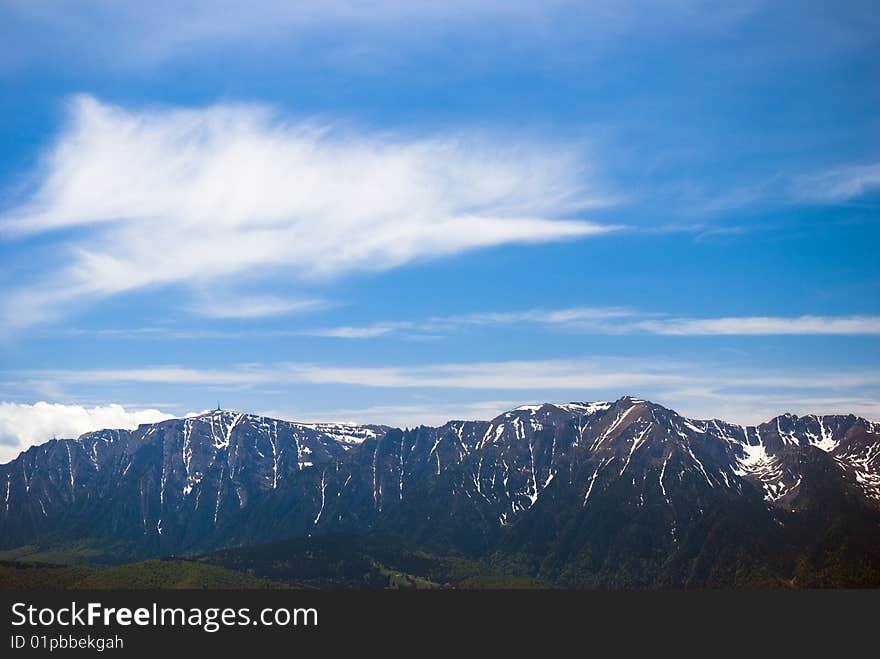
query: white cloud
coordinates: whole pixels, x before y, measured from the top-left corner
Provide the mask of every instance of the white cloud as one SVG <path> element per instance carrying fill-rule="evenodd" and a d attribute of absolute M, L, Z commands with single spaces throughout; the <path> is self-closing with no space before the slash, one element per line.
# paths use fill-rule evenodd
<path fill-rule="evenodd" d="M 297 420 L 356 421 L 397 425 L 438 424 L 452 418 L 487 418 L 523 402 L 612 399 L 626 393 L 649 399 L 696 418 L 719 418 L 738 423 L 759 423 L 782 413 L 855 413 L 874 419 L 880 418 L 880 375 L 870 369 L 835 370 L 709 363 L 634 358 L 599 357 L 562 360 L 530 360 L 367 367 L 293 363 L 251 364 L 211 369 L 172 367 L 5 372 L 0 375 L 3 390 L 44 387 L 58 392 L 57 398 L 98 385 L 112 390 L 122 384 L 160 385 L 184 391 L 189 386 L 203 399 L 206 387 L 250 392 L 249 396 L 268 415 Z M 169 417 L 158 410 L 128 411 L 117 404 L 89 409 L 74 405 L 0 403 L 0 459 L 8 459 L 31 443 L 39 443 L 53 436 L 74 436 L 100 427 L 131 427 Z M 344 399 L 352 406 L 300 410 L 295 413 L 265 410 L 265 400 L 278 400 L 278 390 L 291 385 L 314 387 L 361 387 L 364 394 L 345 393 Z M 386 389 L 398 392 L 391 403 L 360 407 L 354 401 L 372 397 L 366 390 Z"/>
<path fill-rule="evenodd" d="M 633 330 L 665 335 L 694 336 L 707 335 L 880 335 L 880 316 L 800 316 L 798 317 L 730 317 L 701 319 L 685 318 L 675 318 L 641 321 L 632 325 Z"/>
<path fill-rule="evenodd" d="M 320 328 L 312 330 L 305 330 L 300 333 L 303 335 L 350 339 L 363 339 L 374 338 L 386 335 L 402 329 L 407 329 L 413 326 L 409 323 L 381 323 L 368 326 L 344 326 L 325 328 Z"/>
<path fill-rule="evenodd" d="M 784 317 L 778 316 L 738 316 L 707 318 L 679 317 L 666 314 L 611 307 L 573 307 L 560 309 L 534 309 L 510 312 L 487 312 L 450 316 L 435 316 L 422 321 L 383 321 L 362 325 L 349 325 L 278 330 L 188 330 L 163 327 L 87 330 L 69 328 L 63 332 L 75 335 L 89 334 L 135 339 L 226 339 L 312 336 L 345 339 L 368 339 L 399 335 L 416 338 L 441 336 L 470 327 L 498 327 L 523 325 L 576 334 L 614 335 L 643 334 L 674 336 L 880 336 L 880 315 L 819 316 L 809 315 Z M 263 314 L 310 310 L 324 305 L 319 301 L 289 301 L 258 297 L 253 301 L 222 298 L 210 304 L 222 307 L 212 310 L 207 303 L 198 312 L 217 317 L 245 317 Z"/>
<path fill-rule="evenodd" d="M 114 383 L 169 384 L 227 387 L 253 387 L 272 384 L 325 384 L 391 388 L 423 387 L 440 388 L 521 390 L 526 389 L 588 389 L 630 387 L 652 383 L 684 383 L 690 381 L 687 375 L 671 371 L 663 364 L 650 364 L 620 360 L 525 360 L 460 364 L 436 364 L 420 366 L 351 367 L 296 363 L 282 363 L 268 366 L 253 364 L 221 369 L 201 369 L 167 366 L 126 369 L 104 369 L 31 371 L 11 374 L 22 381 L 57 386 L 88 383 L 110 384 Z"/>
<path fill-rule="evenodd" d="M 603 390 L 615 393 L 646 389 L 699 387 L 716 389 L 747 388 L 802 390 L 825 390 L 880 386 L 880 374 L 869 370 L 838 371 L 782 370 L 770 368 L 754 370 L 742 369 L 716 364 L 695 364 L 673 360 L 597 357 L 584 358 L 362 367 L 286 362 L 268 365 L 254 364 L 208 369 L 162 366 L 122 369 L 51 370 L 9 371 L 1 374 L 10 379 L 2 383 L 10 389 L 16 384 L 62 387 L 71 385 L 129 383 L 223 387 L 236 388 L 283 384 L 348 385 L 379 388 L 477 389 L 507 391 L 560 391 Z"/>
<path fill-rule="evenodd" d="M 450 332 L 467 326 L 505 326 L 523 324 L 547 327 L 566 332 L 590 334 L 651 334 L 671 336 L 713 336 L 828 335 L 880 335 L 880 315 L 822 316 L 805 315 L 792 317 L 752 316 L 705 318 L 673 317 L 665 314 L 641 312 L 622 308 L 608 308 L 574 307 L 554 310 L 537 309 L 515 312 L 488 312 L 457 316 L 435 317 L 423 322 L 389 321 L 358 327 L 349 326 L 306 331 L 313 335 L 340 338 L 373 338 L 399 332 L 416 334 L 425 333 Z"/>
<path fill-rule="evenodd" d="M 596 0 L 586 3 L 569 0 L 546 0 L 540 4 L 519 0 L 446 0 L 440 3 L 435 0 L 303 0 L 295 2 L 256 0 L 244 4 L 235 0 L 181 0 L 152 3 L 148 12 L 137 3 L 76 0 L 60 3 L 49 0 L 7 0 L 0 9 L 0 17 L 21 28 L 8 35 L 11 45 L 0 64 L 18 66 L 53 55 L 112 69 L 148 67 L 221 48 L 239 53 L 259 52 L 270 45 L 274 51 L 306 53 L 308 63 L 344 64 L 361 68 L 375 66 L 375 60 L 400 59 L 404 53 L 423 48 L 452 33 L 485 42 L 513 33 L 518 45 L 549 44 L 558 47 L 573 40 L 589 52 L 635 30 L 656 31 L 662 23 L 663 30 L 700 31 L 726 28 L 755 11 L 755 2 L 728 3 L 715 0 L 689 0 L 672 3 L 655 0 Z"/>
<path fill-rule="evenodd" d="M 112 388 L 119 383 L 191 387 L 203 397 L 205 387 L 244 392 L 262 408 L 267 397 L 278 400 L 272 393 L 289 386 L 328 387 L 331 392 L 347 386 L 398 392 L 389 403 L 363 407 L 341 407 L 300 410 L 299 420 L 343 420 L 410 425 L 441 422 L 449 418 L 484 417 L 505 409 L 507 400 L 531 401 L 615 399 L 626 393 L 649 399 L 693 417 L 719 418 L 738 423 L 758 423 L 783 412 L 808 413 L 854 413 L 875 419 L 880 418 L 880 375 L 869 369 L 840 370 L 744 366 L 728 363 L 690 363 L 685 361 L 617 357 L 598 357 L 561 360 L 532 360 L 367 367 L 293 363 L 252 364 L 213 369 L 192 369 L 176 367 L 8 372 L 0 383 L 5 389 L 38 387 L 56 391 L 58 396 L 93 385 Z M 469 392 L 477 392 L 482 399 L 493 397 L 488 403 L 473 402 Z M 343 399 L 354 402 L 362 396 L 348 392 Z"/>
<path fill-rule="evenodd" d="M 796 179 L 794 183 L 795 196 L 801 200 L 825 202 L 841 202 L 856 198 L 870 192 L 880 189 L 880 163 L 869 163 L 871 164 L 843 166 Z"/>
<path fill-rule="evenodd" d="M 8 462 L 29 446 L 47 441 L 53 437 L 66 438 L 76 437 L 90 431 L 107 428 L 132 429 L 143 423 L 153 423 L 173 417 L 154 409 L 126 410 L 122 405 L 114 404 L 89 408 L 82 406 L 43 402 L 38 402 L 32 405 L 7 402 L 0 402 L 0 463 Z"/>
<path fill-rule="evenodd" d="M 50 262 L 34 258 L 34 271 L 49 273 L 3 299 L 3 323 L 22 326 L 48 319 L 67 307 L 146 287 L 179 284 L 202 288 L 214 282 L 284 270 L 296 281 L 317 282 L 356 271 L 392 269 L 408 263 L 497 245 L 567 240 L 606 233 L 616 228 L 567 218 L 608 202 L 585 184 L 589 173 L 578 150 L 465 136 L 429 139 L 404 139 L 389 135 L 371 135 L 310 122 L 281 120 L 263 106 L 221 105 L 200 109 L 147 109 L 133 112 L 81 95 L 72 102 L 70 123 L 45 158 L 34 195 L 0 217 L 0 230 L 8 237 L 75 228 L 64 257 Z"/>
<path fill-rule="evenodd" d="M 188 311 L 204 317 L 220 319 L 245 319 L 260 318 L 312 311 L 327 306 L 323 301 L 312 299 L 300 299 L 258 294 L 249 295 L 245 294 L 224 294 L 219 296 L 212 295 L 199 299 L 196 304 L 189 306 Z"/>
<path fill-rule="evenodd" d="M 483 312 L 465 315 L 431 319 L 435 324 L 486 325 L 504 325 L 520 323 L 532 323 L 560 325 L 574 323 L 601 323 L 630 318 L 637 314 L 630 309 L 615 307 L 573 307 L 562 309 L 551 310 L 539 309 L 530 309 L 525 311 L 505 312 Z"/>
<path fill-rule="evenodd" d="M 623 368 L 619 363 L 617 369 L 609 369 L 595 361 L 573 360 L 523 360 L 515 361 L 431 365 L 423 366 L 366 368 L 300 365 L 291 368 L 291 374 L 303 381 L 318 384 L 344 384 L 377 387 L 417 387 L 508 390 L 625 388 L 653 383 L 682 382 L 682 375 L 648 368 L 634 369 L 632 363 Z"/>

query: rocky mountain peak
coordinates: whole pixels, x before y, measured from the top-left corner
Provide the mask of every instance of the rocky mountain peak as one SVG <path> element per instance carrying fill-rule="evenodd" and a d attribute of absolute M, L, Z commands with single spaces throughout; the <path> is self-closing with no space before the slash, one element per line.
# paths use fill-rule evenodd
<path fill-rule="evenodd" d="M 123 543 L 135 556 L 178 554 L 286 537 L 385 530 L 454 551 L 481 551 L 505 542 L 533 544 L 536 538 L 578 538 L 582 546 L 591 546 L 595 533 L 611 524 L 634 524 L 659 547 L 676 547 L 686 533 L 698 533 L 710 515 L 729 515 L 770 532 L 792 523 L 791 514 L 825 515 L 833 508 L 842 518 L 860 520 L 880 513 L 880 426 L 854 416 L 782 415 L 755 427 L 692 419 L 645 400 L 626 395 L 614 401 L 525 404 L 487 421 L 453 421 L 441 426 L 401 430 L 386 426 L 287 421 L 223 409 L 124 430 L 102 430 L 34 447 L 0 468 L 0 489 L 5 493 L 0 513 L 0 543 L 6 547 L 53 542 Z"/>

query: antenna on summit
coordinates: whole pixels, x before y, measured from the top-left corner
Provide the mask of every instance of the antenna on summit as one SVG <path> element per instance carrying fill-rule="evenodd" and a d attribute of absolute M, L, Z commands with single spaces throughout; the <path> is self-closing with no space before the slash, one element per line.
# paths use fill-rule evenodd
<path fill-rule="evenodd" d="M 217 407 L 216 411 L 221 411 L 220 401 L 218 399 Z"/>

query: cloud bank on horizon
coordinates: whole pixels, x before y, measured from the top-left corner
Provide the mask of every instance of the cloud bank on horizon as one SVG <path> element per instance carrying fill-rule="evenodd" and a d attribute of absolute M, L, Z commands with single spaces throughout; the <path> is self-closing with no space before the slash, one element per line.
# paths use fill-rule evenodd
<path fill-rule="evenodd" d="M 0 80 L 7 90 L 0 107 L 0 404 L 0 443 L 13 449 L 103 424 L 127 427 L 148 415 L 179 415 L 216 404 L 293 418 L 413 424 L 494 413 L 526 401 L 614 399 L 625 393 L 651 398 L 689 415 L 753 423 L 783 412 L 846 412 L 880 418 L 880 258 L 880 133 L 877 129 L 880 16 L 871 2 L 683 2 L 409 2 L 182 2 L 158 4 L 147 13 L 136 3 L 12 1 L 0 7 Z"/>
<path fill-rule="evenodd" d="M 174 417 L 155 409 L 127 410 L 122 405 L 112 404 L 88 408 L 84 406 L 42 402 L 31 405 L 0 402 L 0 463 L 8 462 L 31 445 L 40 444 L 53 438 L 75 438 L 87 432 L 104 428 L 123 429 L 133 429 L 143 423 L 154 423 Z"/>

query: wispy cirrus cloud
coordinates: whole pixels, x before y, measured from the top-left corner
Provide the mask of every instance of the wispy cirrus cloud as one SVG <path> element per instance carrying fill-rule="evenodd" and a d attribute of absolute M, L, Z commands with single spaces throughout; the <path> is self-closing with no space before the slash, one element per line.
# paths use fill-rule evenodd
<path fill-rule="evenodd" d="M 589 167 L 578 148 L 558 148 L 550 145 L 501 142 L 475 135 L 412 139 L 281 118 L 264 106 L 220 105 L 198 109 L 152 108 L 132 110 L 109 105 L 85 95 L 71 101 L 69 123 L 45 157 L 32 194 L 0 215 L 0 232 L 5 239 L 66 230 L 62 246 L 63 261 L 35 258 L 29 284 L 3 294 L 2 323 L 21 327 L 54 317 L 72 306 L 143 288 L 182 285 L 199 288 L 240 276 L 282 271 L 295 282 L 317 282 L 363 270 L 386 271 L 410 263 L 498 245 L 568 240 L 604 234 L 619 228 L 573 218 L 610 201 L 590 185 Z"/>
<path fill-rule="evenodd" d="M 348 407 L 323 405 L 285 414 L 303 419 L 370 421 L 398 424 L 435 423 L 443 417 L 457 418 L 478 416 L 477 409 L 487 414 L 521 403 L 566 400 L 614 399 L 627 392 L 659 402 L 690 416 L 722 418 L 739 423 L 757 423 L 782 412 L 809 413 L 855 413 L 877 419 L 880 412 L 880 375 L 870 368 L 830 369 L 804 367 L 798 368 L 621 357 L 605 357 L 367 366 L 312 363 L 242 364 L 208 369 L 170 366 L 106 369 L 9 371 L 0 373 L 0 383 L 5 391 L 17 390 L 21 396 L 36 390 L 55 391 L 54 398 L 63 399 L 67 392 L 84 392 L 93 387 L 121 389 L 122 385 L 159 386 L 164 391 L 225 391 L 224 400 L 256 399 L 256 411 L 273 410 L 266 394 L 302 386 L 313 392 L 320 386 L 334 392 L 346 386 Z M 397 392 L 393 403 L 378 403 L 357 407 L 357 401 L 382 399 L 382 390 Z M 481 392 L 475 403 L 472 392 Z"/>
<path fill-rule="evenodd" d="M 843 202 L 860 197 L 868 193 L 880 190 L 880 162 L 866 164 L 846 165 L 799 177 L 793 183 L 793 193 L 800 201 L 826 202 L 831 203 Z"/>
<path fill-rule="evenodd" d="M 195 303 L 187 306 L 185 311 L 199 316 L 215 319 L 254 319 L 310 312 L 326 307 L 328 303 L 319 299 L 297 298 L 288 298 L 274 295 L 225 293 L 221 295 L 209 294 L 203 294 L 198 297 Z"/>
<path fill-rule="evenodd" d="M 388 322 L 362 326 L 346 326 L 328 327 L 300 330 L 299 335 L 347 339 L 366 339 L 375 338 L 407 330 L 417 330 L 421 328 L 414 323 L 404 322 Z"/>
<path fill-rule="evenodd" d="M 638 321 L 631 326 L 633 331 L 672 336 L 717 336 L 721 335 L 738 336 L 801 335 L 836 335 L 847 336 L 880 334 L 880 316 L 867 315 L 861 316 L 819 316 L 806 315 L 794 317 L 754 316 L 747 317 L 695 318 L 669 318 Z"/>
<path fill-rule="evenodd" d="M 778 209 L 816 205 L 836 205 L 850 203 L 880 191 L 880 162 L 845 162 L 819 169 L 787 167 L 763 178 L 756 178 L 749 182 L 731 185 L 727 183 L 720 189 L 711 181 L 695 186 L 682 184 L 670 204 L 685 204 L 681 211 L 685 217 L 700 218 L 699 221 L 679 223 L 653 229 L 664 231 L 680 231 L 696 234 L 698 239 L 721 235 L 734 235 L 757 231 L 774 230 L 773 225 L 726 225 L 704 220 L 752 209 Z"/>
<path fill-rule="evenodd" d="M 147 13 L 133 3 L 78 0 L 61 4 L 47 0 L 8 0 L 0 10 L 0 17 L 18 28 L 8 36 L 13 47 L 0 61 L 7 68 L 24 66 L 51 56 L 71 58 L 104 69 L 142 69 L 224 48 L 242 53 L 257 52 L 270 45 L 287 53 L 308 52 L 308 61 L 363 67 L 375 60 L 399 60 L 402 52 L 411 52 L 440 37 L 465 33 L 486 43 L 498 37 L 484 26 L 492 24 L 500 34 L 514 33 L 521 44 L 555 44 L 562 38 L 576 42 L 591 53 L 606 46 L 610 41 L 638 30 L 652 32 L 662 20 L 665 30 L 690 31 L 717 30 L 738 22 L 758 10 L 762 2 L 725 3 L 718 0 L 690 0 L 671 3 L 654 0 L 595 0 L 587 4 L 568 0 L 547 0 L 539 6 L 520 0 L 444 1 L 333 0 L 289 2 L 254 0 L 245 6 L 233 0 L 183 0 L 155 3 Z M 40 34 L 39 48 L 26 36 Z"/>
<path fill-rule="evenodd" d="M 713 336 L 880 336 L 880 315 L 731 316 L 710 318 L 681 317 L 659 312 L 647 312 L 617 307 L 573 307 L 560 309 L 531 309 L 522 311 L 490 312 L 432 317 L 419 321 L 408 320 L 382 321 L 361 325 L 309 326 L 287 329 L 191 329 L 167 327 L 109 328 L 90 330 L 71 328 L 55 331 L 49 330 L 47 334 L 90 335 L 127 340 L 193 340 L 208 339 L 225 340 L 311 336 L 338 339 L 362 340 L 403 337 L 439 337 L 478 327 L 509 328 L 519 326 L 573 334 L 598 335 L 649 335 L 690 337 Z M 320 301 L 265 303 L 258 297 L 253 307 L 245 299 L 238 308 L 235 303 L 227 303 L 227 308 L 201 312 L 215 318 L 245 318 L 284 312 L 317 309 L 323 305 Z"/>
<path fill-rule="evenodd" d="M 425 365 L 421 366 L 355 366 L 302 363 L 248 364 L 222 368 L 193 368 L 173 365 L 126 368 L 67 370 L 34 370 L 5 373 L 24 385 L 47 384 L 57 387 L 85 384 L 131 383 L 242 388 L 284 384 L 349 385 L 379 388 L 403 388 L 410 387 L 509 390 L 547 388 L 589 389 L 623 387 L 651 383 L 682 383 L 690 381 L 686 375 L 666 369 L 661 365 L 652 365 L 613 361 L 615 367 L 609 368 L 603 360 L 525 360 L 517 361 Z"/>
<path fill-rule="evenodd" d="M 397 366 L 358 366 L 295 362 L 235 365 L 219 368 L 198 368 L 170 365 L 129 368 L 102 368 L 71 370 L 0 371 L 7 388 L 47 382 L 59 387 L 95 383 L 110 385 L 114 383 L 132 383 L 242 388 L 281 384 L 348 385 L 376 388 L 409 388 L 512 390 L 593 390 L 625 391 L 635 387 L 704 385 L 709 386 L 803 389 L 874 387 L 880 385 L 880 375 L 870 369 L 833 372 L 825 370 L 821 372 L 764 369 L 757 371 L 722 365 L 695 364 L 676 360 L 641 359 L 621 357 L 584 358 L 429 364 Z"/>
<path fill-rule="evenodd" d="M 535 326 L 572 333 L 618 335 L 623 334 L 648 334 L 670 336 L 761 336 L 784 335 L 839 336 L 880 335 L 880 316 L 870 315 L 828 316 L 806 315 L 785 317 L 779 316 L 737 316 L 710 318 L 677 317 L 668 314 L 644 312 L 622 308 L 573 307 L 564 309 L 533 309 L 515 312 L 483 312 L 458 316 L 436 317 L 421 322 L 403 321 L 393 322 L 387 321 L 359 327 L 331 327 L 308 331 L 312 335 L 349 339 L 365 339 L 386 336 L 393 333 L 408 334 L 450 332 L 477 326 L 509 327 L 519 325 Z"/>

